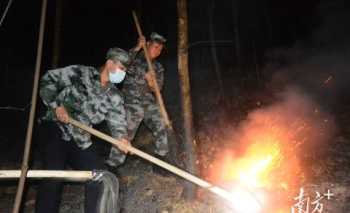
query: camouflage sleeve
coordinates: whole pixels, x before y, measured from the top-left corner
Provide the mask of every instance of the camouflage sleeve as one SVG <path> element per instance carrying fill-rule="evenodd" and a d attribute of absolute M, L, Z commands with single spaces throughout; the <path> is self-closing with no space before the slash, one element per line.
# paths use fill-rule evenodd
<path fill-rule="evenodd" d="M 133 48 L 129 50 L 129 57 L 131 62 L 135 60 L 136 56 L 138 55 L 138 51 L 134 51 L 136 50 Z"/>
<path fill-rule="evenodd" d="M 129 51 L 129 55 L 130 61 L 129 66 L 127 70 L 127 73 L 130 75 L 135 75 L 137 72 L 137 68 L 135 67 L 136 59 L 138 55 L 139 52 L 135 51 L 134 49 L 130 49 Z"/>
<path fill-rule="evenodd" d="M 164 81 L 164 70 L 163 66 L 159 63 L 157 63 L 155 67 L 156 68 L 155 70 L 156 74 L 157 82 L 161 91 L 162 87 L 163 89 Z"/>
<path fill-rule="evenodd" d="M 113 138 L 118 139 L 123 139 L 121 138 L 127 139 L 127 130 L 126 113 L 124 108 L 124 104 L 123 100 L 117 92 L 111 97 L 110 98 L 112 102 L 112 107 L 107 114 L 106 119 L 107 124 L 109 128 L 111 134 Z M 124 162 L 126 157 L 125 153 L 124 153 L 114 146 L 112 146 L 108 157 L 105 162 L 110 166 L 117 166 Z"/>
<path fill-rule="evenodd" d="M 107 114 L 106 119 L 107 124 L 111 134 L 113 138 L 120 139 L 125 138 L 123 139 L 127 139 L 127 130 L 126 113 L 124 107 L 124 103 L 122 97 L 118 94 L 114 94 L 111 98 L 112 103 L 112 107 Z"/>
<path fill-rule="evenodd" d="M 61 104 L 59 98 L 58 97 L 61 92 L 68 86 L 72 83 L 71 82 L 70 78 L 75 75 L 74 74 L 74 70 L 73 70 L 69 67 L 65 67 L 65 68 L 50 70 L 41 78 L 40 83 L 40 89 L 39 94 L 43 101 L 45 105 L 46 105 L 52 108 L 55 108 Z"/>

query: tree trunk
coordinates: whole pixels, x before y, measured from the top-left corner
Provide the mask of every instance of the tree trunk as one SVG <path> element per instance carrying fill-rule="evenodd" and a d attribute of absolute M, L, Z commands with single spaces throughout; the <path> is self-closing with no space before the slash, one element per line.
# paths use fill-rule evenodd
<path fill-rule="evenodd" d="M 237 62 L 237 66 L 240 71 L 241 60 L 240 47 L 240 41 L 239 24 L 239 13 L 238 15 L 239 9 L 239 0 L 233 0 L 232 4 L 233 6 L 234 24 L 234 28 L 235 46 L 235 50 Z"/>
<path fill-rule="evenodd" d="M 259 66 L 258 55 L 257 50 L 256 41 L 253 37 L 252 41 L 253 57 L 254 63 L 254 67 L 256 76 L 256 80 L 258 83 L 258 85 L 260 85 L 261 79 L 260 71 Z"/>
<path fill-rule="evenodd" d="M 210 0 L 212 1 L 208 3 L 210 4 L 208 8 L 209 22 L 209 35 L 211 43 L 211 52 L 214 64 L 214 68 L 217 78 L 219 85 L 219 91 L 220 99 L 223 99 L 224 97 L 223 81 L 222 78 L 220 67 L 218 60 L 217 54 L 217 50 L 215 41 L 214 26 L 214 20 L 213 13 L 215 6 L 215 0 Z"/>
<path fill-rule="evenodd" d="M 196 162 L 197 158 L 195 144 L 193 137 L 192 104 L 191 100 L 190 87 L 189 73 L 188 66 L 188 30 L 187 7 L 187 0 L 177 0 L 178 18 L 178 69 L 180 82 L 182 105 L 184 124 L 184 131 L 185 135 L 184 139 L 185 156 L 186 158 L 184 163 L 185 163 L 186 170 L 195 175 L 197 174 L 197 167 Z M 184 194 L 183 194 L 186 199 L 194 199 L 196 195 L 195 190 L 195 186 L 187 181 L 185 184 Z"/>
<path fill-rule="evenodd" d="M 55 20 L 55 24 L 53 45 L 52 68 L 57 68 L 58 66 L 60 54 L 61 38 L 62 17 L 63 11 L 63 0 L 56 0 L 56 5 Z"/>
<path fill-rule="evenodd" d="M 267 41 L 265 46 L 268 46 L 272 44 L 273 38 L 272 30 L 273 27 L 271 17 L 271 11 L 269 9 L 269 1 L 265 1 L 264 3 L 265 3 L 263 8 L 264 16 L 266 27 Z"/>
<path fill-rule="evenodd" d="M 28 123 L 25 142 L 24 151 L 21 167 L 21 175 L 19 180 L 13 209 L 11 213 L 18 213 L 22 202 L 22 197 L 24 189 L 26 177 L 29 166 L 28 164 L 30 156 L 30 150 L 32 142 L 32 136 L 34 124 L 35 115 L 36 107 L 38 92 L 40 72 L 42 59 L 42 54 L 44 37 L 47 5 L 47 0 L 43 0 L 41 10 L 40 23 L 38 43 L 36 60 L 33 87 L 31 101 L 31 107 L 29 115 Z"/>

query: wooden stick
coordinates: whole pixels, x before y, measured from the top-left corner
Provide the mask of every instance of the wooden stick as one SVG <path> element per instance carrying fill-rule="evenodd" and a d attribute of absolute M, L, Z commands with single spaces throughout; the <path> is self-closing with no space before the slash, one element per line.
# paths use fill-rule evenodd
<path fill-rule="evenodd" d="M 55 179 L 63 179 L 65 180 L 81 182 L 93 179 L 93 175 L 92 171 L 74 171 L 54 170 L 28 170 L 27 174 L 27 178 L 40 179 L 44 178 Z M 21 170 L 0 170 L 0 179 L 6 179 L 19 178 L 21 174 Z"/>
<path fill-rule="evenodd" d="M 94 129 L 83 124 L 69 117 L 69 123 L 88 132 L 93 135 L 102 139 L 110 143 L 115 146 L 123 148 L 127 150 L 131 153 L 136 155 L 161 167 L 187 180 L 201 187 L 206 189 L 231 202 L 237 201 L 237 197 L 231 193 L 223 189 L 193 175 L 172 165 L 165 162 L 131 146 L 126 145 L 120 142 L 116 139 L 112 137 Z M 251 196 L 253 201 L 257 201 L 253 195 L 248 195 Z M 246 193 L 249 194 L 249 192 Z"/>
<path fill-rule="evenodd" d="M 25 178 L 28 170 L 28 164 L 30 153 L 31 142 L 35 115 L 37 98 L 38 89 L 38 85 L 40 73 L 42 53 L 43 42 L 44 38 L 45 20 L 46 14 L 47 0 L 43 0 L 42 4 L 41 13 L 40 26 L 38 42 L 36 61 L 34 80 L 33 87 L 31 102 L 31 106 L 26 135 L 25 145 L 22 163 L 21 169 L 21 173 L 16 194 L 15 201 L 12 213 L 18 213 L 20 208 L 23 192 L 25 182 Z"/>
<path fill-rule="evenodd" d="M 160 90 L 158 83 L 156 79 L 154 79 L 155 85 L 154 91 L 156 99 L 160 107 L 160 111 L 166 125 L 169 129 L 172 129 L 172 125 L 171 123 L 167 112 L 165 106 Z M 156 72 L 154 70 L 152 63 L 148 54 L 147 48 L 146 45 L 143 45 L 142 47 L 145 55 L 148 66 L 149 71 L 155 75 L 152 76 L 156 76 Z M 143 35 L 138 19 L 134 10 L 132 13 L 139 37 L 142 37 Z"/>

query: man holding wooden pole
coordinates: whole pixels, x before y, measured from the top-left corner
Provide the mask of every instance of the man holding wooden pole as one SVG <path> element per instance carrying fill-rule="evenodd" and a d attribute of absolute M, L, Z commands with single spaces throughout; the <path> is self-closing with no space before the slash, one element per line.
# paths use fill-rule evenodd
<path fill-rule="evenodd" d="M 41 120 L 41 136 L 45 136 L 42 141 L 44 170 L 64 170 L 67 165 L 77 170 L 106 170 L 103 159 L 99 157 L 92 143 L 90 134 L 81 129 L 69 124 L 69 119 L 73 118 L 89 126 L 106 121 L 110 131 L 110 134 L 122 144 L 126 145 L 130 144 L 127 138 L 127 125 L 125 112 L 123 104 L 124 103 L 120 92 L 114 84 L 122 82 L 126 74 L 126 69 L 129 64 L 129 56 L 127 52 L 118 48 L 111 48 L 107 53 L 106 60 L 103 66 L 99 69 L 81 65 L 74 65 L 62 68 L 47 71 L 40 81 L 40 96 L 48 109 L 46 115 Z M 58 213 L 62 189 L 62 182 L 45 180 L 39 186 L 36 204 L 36 213 Z M 97 213 L 98 199 L 101 188 L 99 182 L 89 182 L 85 188 L 85 213 Z M 112 148 L 108 161 L 111 164 L 117 165 L 119 161 L 124 161 L 115 153 L 128 152 L 122 145 L 117 148 Z"/>
<path fill-rule="evenodd" d="M 129 51 L 130 57 L 132 62 L 128 69 L 127 75 L 123 85 L 123 91 L 125 95 L 125 107 L 127 115 L 128 131 L 130 141 L 134 138 L 141 122 L 143 121 L 146 126 L 151 130 L 155 140 L 155 152 L 162 160 L 173 162 L 168 156 L 169 150 L 167 130 L 166 124 L 161 114 L 160 106 L 159 105 L 154 94 L 157 82 L 159 89 L 162 89 L 164 77 L 164 67 L 156 60 L 160 55 L 164 47 L 166 40 L 165 38 L 157 33 L 153 32 L 148 41 L 142 36 L 139 37 L 137 45 Z M 149 71 L 148 65 L 145 52 L 140 50 L 146 45 L 149 58 L 151 60 L 155 73 Z M 154 167 L 156 172 L 163 174 L 157 167 Z"/>

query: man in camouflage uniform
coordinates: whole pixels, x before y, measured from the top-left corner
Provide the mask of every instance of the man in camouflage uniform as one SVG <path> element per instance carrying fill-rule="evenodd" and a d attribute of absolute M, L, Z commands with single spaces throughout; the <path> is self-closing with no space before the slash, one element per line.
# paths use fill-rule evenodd
<path fill-rule="evenodd" d="M 151 130 L 153 135 L 155 138 L 155 153 L 160 157 L 164 157 L 169 153 L 167 133 L 165 124 L 161 115 L 159 106 L 152 91 L 154 90 L 154 76 L 151 76 L 151 72 L 148 72 L 148 65 L 144 53 L 140 51 L 143 45 L 147 45 L 148 52 L 156 73 L 156 78 L 159 88 L 163 88 L 164 68 L 156 59 L 161 53 L 166 39 L 162 36 L 156 33 L 152 33 L 149 40 L 147 43 L 144 37 L 139 38 L 137 46 L 129 51 L 131 63 L 127 71 L 127 75 L 123 84 L 123 91 L 125 95 L 125 107 L 127 115 L 128 133 L 130 142 L 134 138 L 140 124 L 143 120 L 147 127 Z"/>
<path fill-rule="evenodd" d="M 98 71 L 97 68 L 80 65 L 74 65 L 66 67 L 60 69 L 50 70 L 43 76 L 40 82 L 40 96 L 48 109 L 46 115 L 41 119 L 42 135 L 47 135 L 44 146 L 43 153 L 44 169 L 51 170 L 64 170 L 67 165 L 77 170 L 106 170 L 103 159 L 99 157 L 92 143 L 90 134 L 68 123 L 69 116 L 89 126 L 106 121 L 108 127 L 112 136 L 125 144 L 129 144 L 127 137 L 127 125 L 123 99 L 118 88 L 112 83 L 120 83 L 125 77 L 125 71 L 129 61 L 129 56 L 127 52 L 118 48 L 111 48 L 107 53 L 105 64 Z M 39 187 L 36 205 L 36 212 L 39 213 L 45 212 L 58 213 L 62 189 L 62 182 L 52 181 L 43 181 Z M 100 190 L 99 183 L 93 182 L 86 184 L 85 197 L 85 213 L 96 213 L 97 200 Z M 120 158 L 120 151 L 116 148 L 112 148 L 110 154 L 109 160 L 110 164 L 117 163 L 124 160 Z M 119 149 L 126 153 L 127 151 L 120 147 Z"/>

